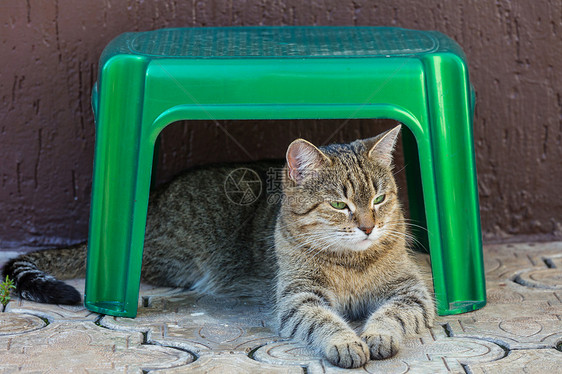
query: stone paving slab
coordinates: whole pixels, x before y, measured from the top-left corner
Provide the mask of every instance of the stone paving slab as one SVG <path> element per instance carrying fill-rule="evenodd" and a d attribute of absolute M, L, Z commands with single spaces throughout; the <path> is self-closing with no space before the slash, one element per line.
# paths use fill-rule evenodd
<path fill-rule="evenodd" d="M 184 294 L 166 298 L 155 297 L 149 306 L 140 308 L 136 319 L 105 316 L 99 323 L 104 326 L 111 329 L 125 331 L 140 331 L 147 332 L 149 340 L 157 344 L 179 347 L 199 354 L 210 353 L 238 353 L 247 354 L 258 346 L 280 339 L 270 328 L 266 327 L 267 309 L 264 305 L 255 301 L 232 298 L 221 298 L 188 292 Z"/>
<path fill-rule="evenodd" d="M 494 343 L 479 339 L 463 338 L 449 338 L 440 326 L 415 339 L 407 340 L 402 350 L 395 356 L 390 359 L 379 361 L 371 361 L 362 368 L 351 370 L 334 367 L 324 360 L 320 359 L 309 350 L 303 347 L 287 341 L 274 343 L 261 347 L 255 352 L 254 357 L 258 361 L 283 365 L 295 365 L 306 367 L 308 373 L 342 373 L 346 372 L 377 373 L 409 373 L 464 372 L 463 365 L 484 363 L 501 359 L 506 355 L 504 349 Z"/>
<path fill-rule="evenodd" d="M 75 321 L 84 320 L 94 321 L 100 318 L 99 314 L 92 312 L 81 306 L 57 305 L 45 304 L 37 303 L 17 298 L 13 298 L 6 308 L 7 312 L 22 313 L 31 313 L 47 319 L 50 321 L 77 320 Z M 172 296 L 186 291 L 182 289 L 165 287 L 157 287 L 145 284 L 142 284 L 139 293 L 139 307 L 147 303 L 155 294 L 159 297 Z M 85 286 L 85 279 L 73 279 L 64 281 L 74 287 L 83 295 Z"/>
<path fill-rule="evenodd" d="M 0 337 L 17 335 L 40 329 L 48 325 L 48 322 L 34 315 L 19 313 L 11 313 L 8 312 L 0 314 Z"/>
<path fill-rule="evenodd" d="M 562 243 L 533 243 L 486 246 L 485 251 L 485 259 L 488 303 L 485 308 L 471 313 L 439 318 L 440 323 L 445 322 L 453 337 L 476 337 L 498 342 L 508 350 L 521 349 L 556 348 L 562 340 L 562 305 L 559 291 L 562 287 Z"/>
<path fill-rule="evenodd" d="M 194 360 L 194 356 L 187 352 L 159 346 L 143 344 L 143 334 L 132 332 L 119 332 L 105 329 L 90 322 L 55 322 L 38 329 L 34 328 L 22 333 L 11 335 L 4 335 L 0 341 L 0 370 L 5 373 L 18 372 L 39 372 L 46 373 L 77 372 L 92 372 L 125 371 L 138 372 L 145 370 L 173 367 L 189 363 Z M 4 313 L 8 316 L 13 313 Z M 4 319 L 3 314 L 0 318 Z"/>
<path fill-rule="evenodd" d="M 202 295 L 180 289 L 142 286 L 138 317 L 134 319 L 98 315 L 80 307 L 45 305 L 15 299 L 9 305 L 6 313 L 0 313 L 0 373 L 86 372 L 91 373 L 124 372 L 184 373 L 333 373 L 350 372 L 373 373 L 438 373 L 442 372 L 465 373 L 562 373 L 562 242 L 549 243 L 531 243 L 485 246 L 488 305 L 481 310 L 455 316 L 439 317 L 432 330 L 407 341 L 398 355 L 388 360 L 370 362 L 362 368 L 347 370 L 334 367 L 310 350 L 289 340 L 278 337 L 268 325 L 269 306 L 249 299 L 225 298 Z M 416 260 L 424 266 L 430 283 L 429 256 L 418 255 Z M 71 280 L 71 284 L 83 292 L 84 280 Z"/>
<path fill-rule="evenodd" d="M 248 357 L 248 355 L 237 353 L 220 353 L 213 355 L 205 355 L 198 358 L 194 363 L 187 366 L 182 366 L 170 369 L 160 370 L 156 373 L 176 374 L 189 372 L 190 373 L 236 374 L 259 373 L 286 374 L 292 374 L 303 373 L 303 369 L 299 366 L 288 366 L 274 365 L 256 361 Z"/>
<path fill-rule="evenodd" d="M 480 374 L 485 374 L 492 373 L 497 374 L 502 373 L 509 374 L 518 373 L 541 374 L 554 374 L 562 372 L 562 352 L 552 349 L 534 349 L 532 350 L 515 350 L 501 360 L 491 362 L 473 367 L 469 367 L 469 373 Z"/>

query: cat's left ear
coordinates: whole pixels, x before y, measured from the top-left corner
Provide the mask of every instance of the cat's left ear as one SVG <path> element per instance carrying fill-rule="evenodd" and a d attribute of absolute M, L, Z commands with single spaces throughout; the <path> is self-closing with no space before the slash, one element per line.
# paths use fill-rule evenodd
<path fill-rule="evenodd" d="M 372 142 L 369 142 L 370 139 L 366 141 L 366 145 L 370 145 L 370 149 L 367 156 L 379 162 L 385 166 L 390 167 L 392 163 L 393 158 L 392 154 L 395 146 L 398 135 L 401 129 L 401 125 L 399 125 L 394 128 L 374 138 L 372 138 Z M 368 144 L 371 143 L 372 145 Z"/>

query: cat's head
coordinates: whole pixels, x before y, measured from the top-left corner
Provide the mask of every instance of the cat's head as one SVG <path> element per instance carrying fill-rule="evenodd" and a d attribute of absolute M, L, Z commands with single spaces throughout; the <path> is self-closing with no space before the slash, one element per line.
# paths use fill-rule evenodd
<path fill-rule="evenodd" d="M 310 246 L 329 251 L 362 251 L 400 236 L 403 231 L 403 218 L 397 194 L 397 189 L 392 170 L 392 153 L 401 127 L 398 126 L 373 138 L 355 141 L 349 144 L 336 144 L 318 148 L 305 140 L 298 139 L 291 143 L 287 151 L 287 163 L 282 214 L 292 216 L 284 220 L 286 225 L 290 225 L 292 235 L 301 243 L 309 243 Z"/>

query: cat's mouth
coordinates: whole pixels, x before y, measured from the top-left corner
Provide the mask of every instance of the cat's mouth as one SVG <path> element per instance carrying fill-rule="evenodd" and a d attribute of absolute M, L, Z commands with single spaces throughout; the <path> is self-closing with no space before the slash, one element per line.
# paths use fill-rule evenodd
<path fill-rule="evenodd" d="M 351 250 L 356 251 L 363 251 L 368 249 L 374 245 L 375 244 L 377 235 L 373 234 L 367 235 L 361 235 L 361 237 L 356 237 L 351 240 L 348 241 L 348 246 Z"/>
<path fill-rule="evenodd" d="M 376 230 L 368 234 L 364 234 L 366 233 L 361 232 L 360 237 L 356 238 L 351 241 L 351 246 L 353 250 L 357 251 L 361 251 L 366 250 L 373 246 L 377 241 L 380 238 L 381 234 L 380 230 Z"/>
<path fill-rule="evenodd" d="M 374 244 L 374 243 L 375 242 L 368 237 L 367 238 L 360 240 L 354 243 L 354 245 L 355 249 L 360 251 L 368 249 L 370 247 Z"/>
<path fill-rule="evenodd" d="M 375 245 L 384 234 L 383 232 L 383 228 L 378 228 L 378 227 L 368 234 L 357 228 L 351 232 L 347 231 L 346 233 L 339 233 L 338 245 L 336 246 L 339 250 L 343 250 L 354 251 L 358 252 L 367 250 Z"/>

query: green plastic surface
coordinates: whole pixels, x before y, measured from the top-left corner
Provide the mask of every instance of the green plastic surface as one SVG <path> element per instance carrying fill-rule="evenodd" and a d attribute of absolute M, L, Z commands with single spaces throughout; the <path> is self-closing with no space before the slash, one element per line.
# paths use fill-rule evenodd
<path fill-rule="evenodd" d="M 98 81 L 92 99 L 96 122 L 96 140 L 85 297 L 85 305 L 89 310 L 110 315 L 132 317 L 136 316 L 147 208 L 155 140 L 164 127 L 177 120 L 390 118 L 402 122 L 411 213 L 413 219 L 428 230 L 416 230 L 417 239 L 430 251 L 437 309 L 440 315 L 463 313 L 481 308 L 486 303 L 481 234 L 472 130 L 474 100 L 464 55 L 458 45 L 443 34 L 395 28 L 363 27 L 231 27 L 169 29 L 147 32 L 122 34 L 108 45 L 101 56 Z"/>

